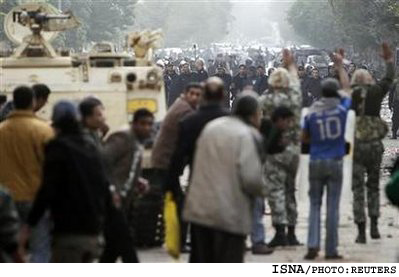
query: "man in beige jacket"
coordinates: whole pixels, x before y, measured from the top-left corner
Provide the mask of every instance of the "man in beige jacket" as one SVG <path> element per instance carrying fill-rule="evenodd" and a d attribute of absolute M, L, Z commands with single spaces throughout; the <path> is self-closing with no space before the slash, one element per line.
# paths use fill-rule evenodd
<path fill-rule="evenodd" d="M 203 131 L 198 141 L 194 164 L 193 174 L 184 211 L 184 219 L 192 224 L 191 235 L 192 248 L 190 262 L 243 262 L 245 247 L 245 238 L 251 231 L 252 205 L 255 196 L 263 195 L 264 191 L 262 176 L 262 151 L 260 141 L 260 133 L 255 129 L 259 127 L 261 114 L 256 95 L 250 92 L 242 95 L 235 104 L 233 115 L 217 119 L 209 123 Z"/>

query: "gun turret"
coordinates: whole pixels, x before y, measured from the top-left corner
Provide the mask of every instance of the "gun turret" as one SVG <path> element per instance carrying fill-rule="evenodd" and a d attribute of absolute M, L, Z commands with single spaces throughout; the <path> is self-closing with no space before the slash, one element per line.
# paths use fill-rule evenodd
<path fill-rule="evenodd" d="M 37 11 L 27 11 L 26 9 L 22 9 L 22 11 L 14 11 L 12 14 L 13 21 L 23 26 L 27 27 L 31 29 L 33 33 L 39 31 L 56 32 L 68 30 L 79 26 L 79 23 L 71 13 L 62 14 L 58 15 L 49 14 L 41 11 L 40 7 Z"/>
<path fill-rule="evenodd" d="M 20 44 L 13 56 L 17 58 L 26 57 L 56 57 L 57 55 L 55 51 L 49 42 L 49 38 L 54 38 L 57 34 L 57 32 L 65 31 L 79 26 L 80 24 L 78 20 L 70 12 L 65 14 L 57 14 L 58 11 L 50 5 L 45 3 L 27 3 L 14 8 L 6 17 L 4 24 L 7 36 L 15 43 Z M 20 31 L 23 30 L 23 32 L 15 32 L 16 28 Z M 44 37 L 43 32 L 47 34 L 47 39 Z M 49 35 L 49 33 L 54 33 L 54 35 Z M 28 33 L 26 29 L 31 30 Z"/>

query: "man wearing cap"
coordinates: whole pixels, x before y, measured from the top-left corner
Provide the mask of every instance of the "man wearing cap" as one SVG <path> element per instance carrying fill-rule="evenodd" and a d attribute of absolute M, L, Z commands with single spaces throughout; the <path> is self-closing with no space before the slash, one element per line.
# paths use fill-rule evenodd
<path fill-rule="evenodd" d="M 310 206 L 308 240 L 308 252 L 304 258 L 308 260 L 312 260 L 316 258 L 320 249 L 321 207 L 323 196 L 324 187 L 327 186 L 327 203 L 326 234 L 325 253 L 326 259 L 342 259 L 337 250 L 338 242 L 339 207 L 343 178 L 343 158 L 346 153 L 345 131 L 347 115 L 351 105 L 351 99 L 348 97 L 341 97 L 339 93 L 340 85 L 336 79 L 329 78 L 322 82 L 322 98 L 311 106 L 308 114 L 305 119 L 303 128 L 302 139 L 304 143 L 310 145 L 309 187 Z M 349 80 L 348 76 L 343 66 L 343 53 L 339 54 L 334 54 L 333 57 L 335 69 L 339 76 L 343 89 L 350 90 Z"/>

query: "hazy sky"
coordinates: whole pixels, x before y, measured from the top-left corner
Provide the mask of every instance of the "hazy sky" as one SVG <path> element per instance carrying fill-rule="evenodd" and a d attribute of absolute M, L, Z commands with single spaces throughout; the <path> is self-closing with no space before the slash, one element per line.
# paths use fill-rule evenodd
<path fill-rule="evenodd" d="M 274 23 L 283 24 L 285 21 L 285 11 L 291 6 L 294 1 L 292 0 L 287 1 L 285 0 L 244 0 L 236 1 L 232 0 L 233 5 L 233 15 L 235 19 L 233 23 L 230 37 L 243 36 L 249 39 L 253 39 L 265 37 L 271 37 L 275 36 L 275 30 L 271 29 L 271 24 Z"/>

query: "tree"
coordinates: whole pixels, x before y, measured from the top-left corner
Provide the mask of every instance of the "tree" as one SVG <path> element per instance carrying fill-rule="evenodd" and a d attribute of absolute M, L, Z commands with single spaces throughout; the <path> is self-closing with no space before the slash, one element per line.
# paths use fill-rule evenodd
<path fill-rule="evenodd" d="M 98 1 L 95 0 L 85 1 L 68 0 L 68 4 L 64 7 L 73 11 L 75 15 L 79 18 L 82 24 L 79 29 L 67 32 L 65 38 L 65 46 L 77 49 L 86 48 L 95 42 L 106 41 L 112 42 L 119 46 L 123 45 L 124 33 L 134 23 L 133 12 L 136 0 L 120 0 Z"/>
<path fill-rule="evenodd" d="M 319 2 L 309 2 L 302 0 L 297 0 L 288 13 L 288 20 L 295 30 L 300 36 L 316 46 L 326 46 L 331 48 L 338 45 L 352 46 L 356 52 L 365 53 L 369 50 L 375 51 L 382 41 L 388 41 L 396 45 L 399 41 L 399 3 L 395 0 L 366 0 L 360 1 L 326 0 Z"/>
<path fill-rule="evenodd" d="M 61 8 L 63 12 L 68 11 L 72 11 L 75 16 L 77 17 L 81 24 L 78 28 L 65 32 L 61 33 L 54 43 L 57 46 L 69 49 L 74 49 L 78 51 L 86 48 L 88 44 L 88 35 L 90 27 L 89 23 L 92 13 L 92 9 L 91 5 L 93 0 L 80 1 L 68 0 L 63 0 L 62 3 Z M 58 0 L 51 0 L 50 3 L 54 5 L 54 6 L 58 6 Z"/>
<path fill-rule="evenodd" d="M 153 29 L 162 28 L 164 34 L 166 46 L 186 46 L 195 43 L 202 45 L 206 45 L 223 39 L 228 32 L 228 28 L 232 18 L 231 13 L 232 6 L 230 1 L 193 1 L 189 2 L 175 1 L 155 1 L 143 0 L 138 3 L 135 9 L 135 29 Z"/>
<path fill-rule="evenodd" d="M 72 11 L 81 23 L 80 28 L 61 33 L 53 44 L 58 47 L 71 48 L 80 51 L 89 47 L 92 43 L 102 41 L 108 41 L 113 42 L 120 47 L 124 39 L 125 31 L 129 29 L 134 23 L 133 10 L 137 0 L 110 0 L 106 1 L 88 0 L 83 1 L 75 0 L 35 0 L 38 2 L 46 2 L 56 7 L 61 6 L 62 11 Z M 0 2 L 0 12 L 2 17 L 7 13 L 15 6 L 25 1 L 23 0 L 8 0 Z M 6 39 L 2 24 L 0 27 L 0 36 L 2 41 Z M 31 3 L 33 0 L 29 0 Z"/>
<path fill-rule="evenodd" d="M 345 39 L 345 35 L 341 30 L 340 26 L 336 19 L 329 3 L 327 0 L 318 2 L 311 2 L 304 0 L 297 0 L 288 12 L 288 21 L 292 26 L 295 32 L 308 44 L 322 48 L 329 48 L 344 44 Z"/>

